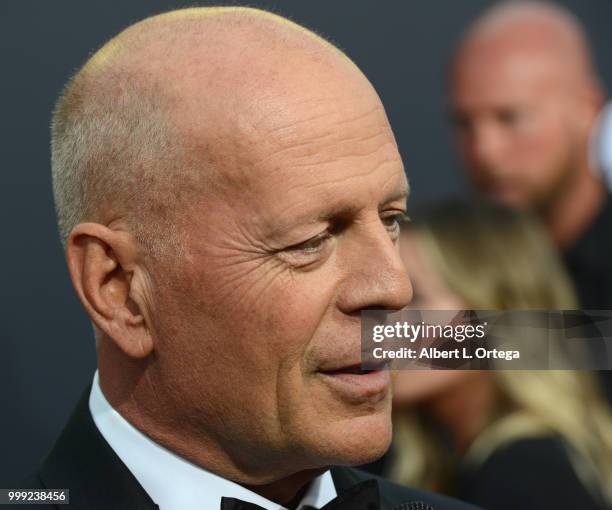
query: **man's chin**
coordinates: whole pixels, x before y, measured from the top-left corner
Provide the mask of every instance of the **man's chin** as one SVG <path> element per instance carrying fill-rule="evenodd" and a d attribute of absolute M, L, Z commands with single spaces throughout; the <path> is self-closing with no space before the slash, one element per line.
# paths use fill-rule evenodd
<path fill-rule="evenodd" d="M 508 188 L 496 189 L 485 192 L 485 196 L 494 201 L 507 207 L 526 210 L 530 208 L 530 199 L 516 189 Z"/>
<path fill-rule="evenodd" d="M 326 432 L 323 444 L 317 446 L 324 448 L 321 452 L 329 465 L 360 465 L 375 461 L 384 455 L 390 446 L 392 435 L 391 419 L 387 412 L 379 412 L 374 414 L 339 420 L 330 425 Z"/>

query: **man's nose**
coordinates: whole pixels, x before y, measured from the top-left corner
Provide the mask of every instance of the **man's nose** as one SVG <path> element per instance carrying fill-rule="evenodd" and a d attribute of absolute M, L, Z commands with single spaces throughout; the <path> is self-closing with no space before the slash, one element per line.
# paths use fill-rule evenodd
<path fill-rule="evenodd" d="M 468 150 L 469 158 L 475 166 L 482 168 L 497 168 L 502 161 L 504 156 L 503 154 L 505 144 L 503 134 L 499 128 L 489 123 L 480 123 L 475 125 L 473 131 L 468 140 Z"/>
<path fill-rule="evenodd" d="M 347 273 L 343 281 L 338 298 L 338 307 L 345 313 L 354 313 L 363 309 L 377 307 L 398 310 L 408 305 L 412 298 L 412 286 L 404 265 L 399 255 L 397 244 L 391 240 L 387 231 L 380 222 L 377 227 L 368 229 L 367 233 L 361 234 L 360 240 L 344 248 L 350 250 L 345 269 Z"/>

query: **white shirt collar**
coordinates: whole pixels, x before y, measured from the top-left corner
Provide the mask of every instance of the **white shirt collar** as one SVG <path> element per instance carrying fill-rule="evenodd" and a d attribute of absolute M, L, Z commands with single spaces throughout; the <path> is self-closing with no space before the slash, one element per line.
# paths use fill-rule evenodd
<path fill-rule="evenodd" d="M 98 372 L 96 370 L 89 399 L 89 407 L 94 421 L 101 434 L 161 510 L 185 510 L 220 509 L 221 496 L 232 497 L 256 504 L 267 510 L 286 510 L 285 508 L 229 480 L 225 479 L 194 464 L 158 444 L 134 427 L 113 408 L 106 399 L 99 384 Z M 313 480 L 298 507 L 309 505 L 319 508 L 336 497 L 337 493 L 329 470 Z"/>

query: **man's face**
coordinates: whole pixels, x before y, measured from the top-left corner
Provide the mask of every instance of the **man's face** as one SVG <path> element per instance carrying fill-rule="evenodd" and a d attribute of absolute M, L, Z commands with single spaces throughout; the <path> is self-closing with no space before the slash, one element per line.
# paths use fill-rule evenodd
<path fill-rule="evenodd" d="M 196 434 L 199 426 L 216 439 L 244 471 L 256 473 L 259 464 L 297 471 L 329 464 L 366 462 L 383 454 L 390 440 L 390 398 L 388 370 L 364 374 L 354 373 L 360 363 L 360 310 L 371 306 L 401 308 L 410 300 L 411 289 L 398 253 L 398 215 L 405 211 L 407 183 L 398 151 L 384 111 L 376 95 L 361 83 L 354 92 L 322 83 L 320 89 L 312 85 L 307 96 L 254 99 L 220 137 L 213 160 L 219 165 L 202 200 L 193 204 L 189 216 L 185 254 L 154 277 L 156 348 L 159 385 L 174 392 L 177 419 Z"/>
<path fill-rule="evenodd" d="M 453 68 L 451 88 L 451 108 L 460 155 L 464 162 L 469 175 L 477 189 L 508 205 L 530 208 L 544 208 L 568 185 L 580 164 L 588 135 L 579 128 L 582 120 L 566 84 L 568 80 L 560 75 L 560 64 L 545 54 L 526 55 L 509 53 L 503 49 L 497 50 L 479 49 L 460 55 Z"/>

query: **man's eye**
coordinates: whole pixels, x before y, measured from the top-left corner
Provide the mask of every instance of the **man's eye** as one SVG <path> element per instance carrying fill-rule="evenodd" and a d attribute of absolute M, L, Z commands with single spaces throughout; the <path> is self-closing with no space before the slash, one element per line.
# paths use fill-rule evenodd
<path fill-rule="evenodd" d="M 525 117 L 524 112 L 517 110 L 509 109 L 505 109 L 497 112 L 497 118 L 499 122 L 503 125 L 507 127 L 515 127 L 523 121 Z"/>
<path fill-rule="evenodd" d="M 327 231 L 301 243 L 292 246 L 286 249 L 293 252 L 298 251 L 305 253 L 315 253 L 321 249 L 330 238 L 331 236 Z"/>
<path fill-rule="evenodd" d="M 400 228 L 401 220 L 406 216 L 402 213 L 398 213 L 381 218 L 381 221 L 390 232 L 395 233 L 399 232 Z"/>

